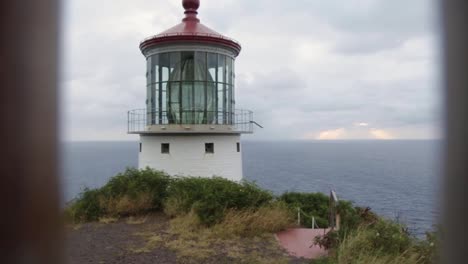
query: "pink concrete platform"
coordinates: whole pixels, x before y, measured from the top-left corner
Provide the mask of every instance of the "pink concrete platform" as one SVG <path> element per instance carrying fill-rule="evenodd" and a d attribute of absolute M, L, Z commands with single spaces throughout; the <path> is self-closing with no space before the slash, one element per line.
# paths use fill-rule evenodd
<path fill-rule="evenodd" d="M 301 258 L 311 259 L 315 259 L 327 255 L 327 251 L 323 249 L 318 246 L 313 244 L 314 238 L 319 235 L 323 235 L 330 230 L 328 229 L 315 229 L 297 228 L 293 228 L 295 229 L 290 229 L 277 233 L 276 237 L 279 243 L 290 255 Z"/>

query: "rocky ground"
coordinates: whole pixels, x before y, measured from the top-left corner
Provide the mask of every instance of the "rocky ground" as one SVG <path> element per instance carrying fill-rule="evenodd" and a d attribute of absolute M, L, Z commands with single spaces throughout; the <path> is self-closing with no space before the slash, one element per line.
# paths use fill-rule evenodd
<path fill-rule="evenodd" d="M 135 218 L 119 219 L 102 219 L 98 222 L 67 226 L 67 256 L 70 264 L 98 263 L 217 263 L 310 263 L 306 260 L 289 257 L 278 245 L 273 235 L 250 238 L 237 238 L 223 239 L 215 238 L 205 233 L 185 233 L 173 227 L 170 220 L 165 216 L 161 214 Z"/>

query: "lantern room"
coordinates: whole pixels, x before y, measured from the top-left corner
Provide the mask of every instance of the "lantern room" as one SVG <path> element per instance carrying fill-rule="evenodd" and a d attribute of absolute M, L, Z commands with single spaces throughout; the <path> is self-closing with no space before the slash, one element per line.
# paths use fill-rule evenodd
<path fill-rule="evenodd" d="M 204 48 L 194 47 L 192 51 L 174 51 L 151 54 L 147 58 L 147 108 L 149 112 L 148 125 L 161 124 L 218 124 L 229 125 L 233 123 L 235 105 L 234 94 L 234 58 L 226 53 L 216 52 L 211 52 Z"/>

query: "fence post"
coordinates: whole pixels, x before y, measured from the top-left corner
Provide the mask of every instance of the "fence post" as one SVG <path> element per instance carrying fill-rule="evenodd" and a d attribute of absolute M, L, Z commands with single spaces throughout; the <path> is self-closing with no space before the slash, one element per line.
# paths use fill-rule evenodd
<path fill-rule="evenodd" d="M 298 226 L 302 225 L 299 223 L 301 223 L 301 219 L 299 218 L 301 218 L 300 213 L 300 209 L 298 206 L 297 210 L 298 208 Z"/>
<path fill-rule="evenodd" d="M 313 215 L 312 218 L 312 229 L 315 229 L 315 219 Z"/>

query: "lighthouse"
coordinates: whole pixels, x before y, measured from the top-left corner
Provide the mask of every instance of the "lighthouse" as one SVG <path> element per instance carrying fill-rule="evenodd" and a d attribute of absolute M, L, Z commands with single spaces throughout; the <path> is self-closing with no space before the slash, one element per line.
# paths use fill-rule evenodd
<path fill-rule="evenodd" d="M 147 62 L 146 81 L 146 108 L 128 111 L 128 134 L 140 134 L 139 161 L 139 168 L 151 168 L 164 171 L 171 175 L 209 177 L 218 176 L 237 181 L 243 179 L 241 134 L 253 132 L 253 112 L 236 108 L 235 61 L 241 50 L 240 44 L 231 38 L 226 37 L 202 24 L 197 16 L 200 0 L 182 0 L 185 16 L 181 23 L 159 34 L 147 38 L 140 43 L 140 49 Z"/>

